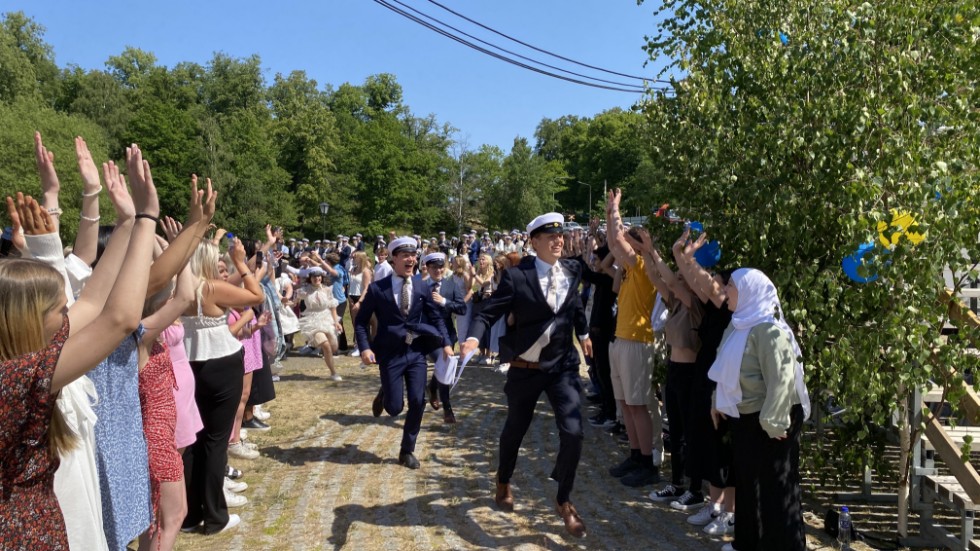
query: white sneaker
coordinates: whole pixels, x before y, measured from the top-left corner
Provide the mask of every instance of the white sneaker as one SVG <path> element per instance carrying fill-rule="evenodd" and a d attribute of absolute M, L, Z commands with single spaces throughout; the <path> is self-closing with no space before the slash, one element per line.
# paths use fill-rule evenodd
<path fill-rule="evenodd" d="M 239 432 L 239 434 L 240 440 L 244 440 L 248 438 L 248 434 L 247 429 L 241 428 Z"/>
<path fill-rule="evenodd" d="M 224 532 L 233 528 L 240 524 L 241 520 L 240 516 L 236 514 L 230 514 L 228 522 L 225 526 L 220 532 Z"/>
<path fill-rule="evenodd" d="M 228 455 L 241 459 L 245 459 L 250 460 L 258 458 L 260 454 L 257 450 L 250 449 L 240 441 L 228 445 Z"/>
<path fill-rule="evenodd" d="M 224 495 L 226 502 L 227 507 L 241 507 L 247 504 L 249 500 L 244 496 L 224 489 Z"/>
<path fill-rule="evenodd" d="M 339 374 L 335 374 L 330 377 L 332 381 L 339 382 L 343 381 L 343 379 Z"/>
<path fill-rule="evenodd" d="M 243 444 L 246 449 L 258 451 L 259 447 L 258 449 L 258 445 L 251 442 L 243 441 Z"/>
<path fill-rule="evenodd" d="M 731 542 L 725 544 L 721 547 L 721 551 L 736 551 Z"/>
<path fill-rule="evenodd" d="M 714 536 L 725 536 L 734 534 L 735 522 L 735 513 L 724 512 L 719 515 L 709 524 L 703 528 L 703 533 Z"/>
<path fill-rule="evenodd" d="M 351 357 L 356 357 L 360 355 L 360 351 L 359 350 L 355 348 L 349 355 Z"/>
<path fill-rule="evenodd" d="M 243 482 L 234 481 L 226 477 L 225 476 L 224 483 L 224 489 L 232 492 L 239 493 L 245 491 L 248 487 L 247 483 Z"/>
<path fill-rule="evenodd" d="M 703 507 L 696 513 L 687 518 L 687 523 L 697 526 L 704 526 L 715 521 L 717 519 L 723 514 L 722 508 L 717 504 L 713 504 L 709 507 Z"/>
<path fill-rule="evenodd" d="M 510 363 L 501 363 L 498 367 L 497 371 L 500 373 L 506 373 L 508 372 L 510 367 Z"/>
<path fill-rule="evenodd" d="M 264 422 L 271 418 L 271 413 L 260 408 L 262 406 L 255 406 L 253 412 L 254 417 Z"/>

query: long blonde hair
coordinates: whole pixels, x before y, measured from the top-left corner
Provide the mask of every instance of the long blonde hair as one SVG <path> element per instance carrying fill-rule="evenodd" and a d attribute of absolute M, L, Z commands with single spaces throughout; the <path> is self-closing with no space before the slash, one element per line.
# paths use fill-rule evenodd
<path fill-rule="evenodd" d="M 364 251 L 356 251 L 353 256 L 354 273 L 360 273 L 366 270 L 371 269 L 371 262 L 367 255 Z"/>
<path fill-rule="evenodd" d="M 218 246 L 207 240 L 203 240 L 198 246 L 190 261 L 190 265 L 192 272 L 200 281 L 205 282 L 209 280 L 220 279 L 217 265 L 220 258 L 220 254 Z"/>
<path fill-rule="evenodd" d="M 49 343 L 44 328 L 44 317 L 58 307 L 65 294 L 65 281 L 57 270 L 37 260 L 9 258 L 0 261 L 0 360 L 7 361 L 44 349 Z M 55 456 L 67 454 L 73 449 L 77 441 L 77 436 L 68 426 L 59 408 L 55 406 L 52 411 L 52 416 L 48 431 L 49 450 Z"/>
<path fill-rule="evenodd" d="M 460 277 L 465 277 L 469 275 L 470 270 L 470 266 L 468 258 L 464 255 L 459 255 L 454 258 L 452 263 L 453 269 L 453 274 Z"/>
<path fill-rule="evenodd" d="M 487 268 L 482 269 L 479 262 L 474 266 L 475 273 L 482 281 L 489 281 L 494 276 L 494 269 L 493 258 L 488 253 L 481 253 L 479 256 L 480 259 L 487 258 Z"/>

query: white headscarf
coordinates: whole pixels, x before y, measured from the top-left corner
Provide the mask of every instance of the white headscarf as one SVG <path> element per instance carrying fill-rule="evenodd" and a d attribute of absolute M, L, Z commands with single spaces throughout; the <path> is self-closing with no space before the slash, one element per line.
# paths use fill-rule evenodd
<path fill-rule="evenodd" d="M 783 330 L 790 339 L 796 359 L 794 363 L 795 387 L 804 410 L 804 418 L 808 418 L 810 413 L 810 402 L 803 375 L 803 365 L 799 360 L 802 354 L 794 335 L 784 318 L 775 286 L 762 271 L 745 267 L 732 273 L 731 279 L 738 292 L 737 304 L 731 322 L 733 329 L 719 347 L 716 359 L 708 373 L 710 379 L 717 382 L 715 408 L 731 417 L 739 417 L 737 406 L 742 400 L 742 395 L 739 376 L 747 339 L 752 328 L 763 323 L 771 323 Z"/>

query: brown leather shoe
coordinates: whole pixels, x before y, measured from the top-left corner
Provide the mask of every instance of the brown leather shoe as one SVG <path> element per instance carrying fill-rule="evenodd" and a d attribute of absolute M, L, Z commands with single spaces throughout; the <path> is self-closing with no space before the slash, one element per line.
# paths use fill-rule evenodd
<path fill-rule="evenodd" d="M 438 390 L 438 386 L 430 383 L 428 388 L 429 398 L 429 402 L 433 409 L 437 411 L 441 408 L 441 403 Z"/>
<path fill-rule="evenodd" d="M 383 389 L 380 389 L 378 393 L 374 399 L 372 405 L 372 412 L 374 417 L 380 417 L 383 411 L 383 397 L 384 399 Z"/>
<path fill-rule="evenodd" d="M 557 511 L 564 521 L 566 529 L 570 535 L 579 538 L 586 536 L 586 528 L 581 518 L 574 507 L 571 502 L 564 502 L 566 503 L 557 505 Z"/>
<path fill-rule="evenodd" d="M 496 489 L 495 502 L 500 509 L 507 512 L 512 512 L 514 509 L 514 500 L 509 482 L 506 484 L 497 482 Z"/>

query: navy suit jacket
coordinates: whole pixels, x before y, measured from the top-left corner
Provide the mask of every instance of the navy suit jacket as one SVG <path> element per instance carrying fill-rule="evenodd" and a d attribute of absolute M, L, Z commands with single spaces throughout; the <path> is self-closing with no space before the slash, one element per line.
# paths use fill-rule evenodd
<path fill-rule="evenodd" d="M 461 315 L 465 315 L 467 310 L 467 306 L 464 300 L 466 293 L 451 275 L 442 280 L 440 286 L 440 295 L 447 301 L 442 305 L 435 303 L 446 326 L 447 332 L 451 342 L 455 344 L 458 339 L 457 331 L 452 318 L 452 314 Z M 427 281 L 427 285 L 431 285 L 431 281 Z"/>
<path fill-rule="evenodd" d="M 412 299 L 410 311 L 407 316 L 403 316 L 395 301 L 393 287 L 393 276 L 385 277 L 369 285 L 354 322 L 354 328 L 359 350 L 372 350 L 380 364 L 385 365 L 393 360 L 406 355 L 411 349 L 424 355 L 443 347 L 452 345 L 438 306 L 432 301 L 430 287 L 417 275 L 412 278 Z M 373 343 L 369 343 L 370 321 L 373 314 L 377 317 L 378 329 Z M 406 335 L 410 330 L 415 336 L 411 345 L 405 343 Z"/>
<path fill-rule="evenodd" d="M 525 257 L 519 265 L 505 271 L 498 287 L 471 321 L 468 337 L 480 339 L 500 317 L 513 314 L 515 326 L 508 326 L 506 334 L 500 338 L 500 362 L 505 363 L 510 362 L 528 350 L 538 339 L 553 320 L 556 324 L 549 343 L 541 352 L 539 360 L 542 371 L 554 372 L 568 370 L 579 370 L 580 356 L 573 343 L 573 331 L 579 335 L 587 335 L 588 329 L 584 307 L 578 289 L 581 279 L 581 269 L 578 263 L 570 260 L 558 260 L 565 271 L 571 274 L 569 291 L 556 313 L 549 306 L 540 285 L 533 257 Z"/>

